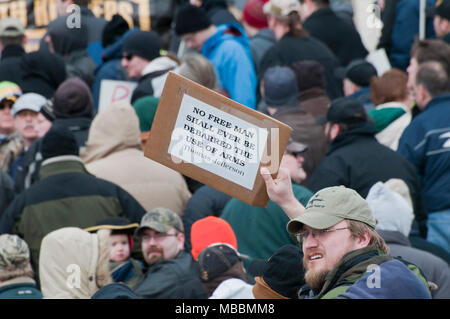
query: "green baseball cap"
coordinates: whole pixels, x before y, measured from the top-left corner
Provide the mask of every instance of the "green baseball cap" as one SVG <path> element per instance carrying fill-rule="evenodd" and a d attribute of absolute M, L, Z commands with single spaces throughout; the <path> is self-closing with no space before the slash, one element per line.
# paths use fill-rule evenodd
<path fill-rule="evenodd" d="M 162 233 L 167 233 L 170 229 L 172 227 L 176 228 L 179 232 L 184 232 L 183 224 L 180 217 L 174 212 L 167 208 L 157 207 L 159 208 L 154 208 L 149 211 L 142 217 L 140 225 L 136 230 L 135 234 L 140 237 L 141 231 L 145 228 L 149 228 Z"/>
<path fill-rule="evenodd" d="M 353 220 L 362 222 L 375 229 L 376 221 L 368 204 L 355 190 L 341 186 L 335 186 L 322 189 L 312 196 L 308 202 L 304 213 L 300 216 L 288 222 L 287 227 L 287 231 L 292 234 L 300 232 L 304 224 L 315 229 L 325 229 L 335 225 L 345 219 Z"/>

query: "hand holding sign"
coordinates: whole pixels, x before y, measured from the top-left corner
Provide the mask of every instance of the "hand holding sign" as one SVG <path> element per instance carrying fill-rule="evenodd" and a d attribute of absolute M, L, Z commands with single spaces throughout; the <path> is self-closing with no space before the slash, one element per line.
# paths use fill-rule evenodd
<path fill-rule="evenodd" d="M 181 173 L 251 205 L 266 206 L 269 200 L 263 180 L 259 173 L 259 167 L 263 162 L 272 171 L 276 172 L 291 132 L 290 127 L 268 116 L 244 106 L 170 71 L 167 78 L 145 150 L 146 156 Z"/>

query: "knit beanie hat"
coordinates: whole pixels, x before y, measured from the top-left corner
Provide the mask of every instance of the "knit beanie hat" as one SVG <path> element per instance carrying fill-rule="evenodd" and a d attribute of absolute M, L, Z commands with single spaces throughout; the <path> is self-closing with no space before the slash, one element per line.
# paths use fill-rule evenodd
<path fill-rule="evenodd" d="M 268 287 L 277 294 L 285 298 L 297 299 L 299 289 L 305 284 L 303 262 L 303 254 L 300 248 L 294 245 L 289 244 L 281 247 L 267 260 L 262 268 L 262 274 L 259 280 L 259 284 L 266 288 Z M 253 292 L 256 298 L 259 299 L 255 293 L 255 289 L 259 292 L 258 288 L 254 288 Z M 268 290 L 266 289 L 262 289 L 261 291 Z"/>
<path fill-rule="evenodd" d="M 191 229 L 191 244 L 192 246 L 191 253 L 194 259 L 197 260 L 199 253 L 204 249 L 210 245 L 216 243 L 229 244 L 237 250 L 237 240 L 234 232 L 229 223 L 223 219 L 213 216 L 208 216 L 208 217 L 200 219 L 193 223 Z"/>
<path fill-rule="evenodd" d="M 269 0 L 249 0 L 245 5 L 243 11 L 243 20 L 249 25 L 255 28 L 259 29 L 263 29 L 268 27 L 268 20 L 267 16 L 263 13 L 263 6 Z"/>
<path fill-rule="evenodd" d="M 91 118 L 93 115 L 93 98 L 89 88 L 83 80 L 77 77 L 71 77 L 63 82 L 56 91 L 54 95 L 53 108 L 54 114 L 56 118 L 64 118 L 87 117 Z"/>
<path fill-rule="evenodd" d="M 125 41 L 123 48 L 123 52 L 136 55 L 150 61 L 160 56 L 161 45 L 161 41 L 159 35 L 154 31 L 138 31 L 129 36 Z"/>
<path fill-rule="evenodd" d="M 58 156 L 69 155 L 79 155 L 79 147 L 74 135 L 71 131 L 64 127 L 55 123 L 43 138 L 42 142 L 41 151 L 43 160 L 54 157 Z"/>
<path fill-rule="evenodd" d="M 151 130 L 152 124 L 155 116 L 159 101 L 159 98 L 151 96 L 146 96 L 136 100 L 133 104 L 133 107 L 139 119 L 140 132 L 147 132 Z"/>
<path fill-rule="evenodd" d="M 175 30 L 178 36 L 203 30 L 208 28 L 212 23 L 206 12 L 202 8 L 192 5 L 188 4 L 180 8 L 176 16 L 175 23 Z"/>

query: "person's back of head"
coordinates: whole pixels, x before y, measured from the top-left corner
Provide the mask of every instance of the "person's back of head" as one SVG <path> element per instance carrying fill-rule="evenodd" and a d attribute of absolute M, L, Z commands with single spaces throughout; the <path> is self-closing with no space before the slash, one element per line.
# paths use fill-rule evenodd
<path fill-rule="evenodd" d="M 45 39 L 48 45 L 49 51 L 60 54 L 65 60 L 71 53 L 82 50 L 86 50 L 88 45 L 88 34 L 85 29 L 74 27 L 69 26 L 66 19 L 57 19 L 50 22 L 48 26 L 48 34 Z"/>
<path fill-rule="evenodd" d="M 118 40 L 130 29 L 128 24 L 126 20 L 119 14 L 114 14 L 111 20 L 106 23 L 102 33 L 102 43 L 103 49 L 114 43 Z"/>
<path fill-rule="evenodd" d="M 53 102 L 53 110 L 56 118 L 76 118 L 81 117 L 92 118 L 93 114 L 93 98 L 90 89 L 82 79 L 77 77 L 71 77 L 62 83 L 55 92 Z"/>
<path fill-rule="evenodd" d="M 341 67 L 336 69 L 335 74 L 339 79 L 346 79 L 350 81 L 358 87 L 361 88 L 370 86 L 371 80 L 378 75 L 377 71 L 373 64 L 363 59 L 357 59 L 352 61 L 345 67 Z"/>
<path fill-rule="evenodd" d="M 43 160 L 55 157 L 71 155 L 74 156 L 79 156 L 79 147 L 74 135 L 69 129 L 60 125 L 54 124 L 51 128 L 44 136 L 42 140 L 41 148 L 41 152 Z"/>
<path fill-rule="evenodd" d="M 53 231 L 47 234 L 42 240 L 39 259 L 39 275 L 42 291 L 44 298 L 73 299 L 85 299 L 89 298 L 100 288 L 112 282 L 109 270 L 109 239 L 110 231 L 106 229 L 102 229 L 93 234 L 76 227 L 65 227 Z M 71 273 L 74 277 L 69 277 Z M 68 278 L 68 269 L 70 272 Z"/>
<path fill-rule="evenodd" d="M 294 71 L 290 67 L 275 66 L 267 69 L 264 74 L 263 81 L 263 90 L 262 94 L 266 105 L 273 108 L 279 108 L 285 106 L 294 106 L 298 104 L 298 89 L 297 82 Z"/>
<path fill-rule="evenodd" d="M 23 239 L 16 235 L 8 234 L 0 235 L 0 283 L 2 283 L 20 277 L 34 278 L 34 272 L 30 263 L 30 253 L 28 245 Z"/>
<path fill-rule="evenodd" d="M 300 248 L 294 245 L 289 244 L 281 247 L 267 260 L 262 263 L 257 260 L 259 270 L 254 274 L 256 275 L 255 280 L 256 282 L 253 288 L 253 293 L 256 299 L 298 299 L 298 293 L 300 288 L 305 284 L 303 263 L 302 265 L 303 254 Z"/>
<path fill-rule="evenodd" d="M 0 43 L 3 47 L 3 48 L 9 45 L 19 45 L 23 46 L 25 37 L 25 29 L 21 21 L 14 17 L 6 17 L 1 19 L 0 24 Z"/>
<path fill-rule="evenodd" d="M 418 64 L 421 64 L 428 61 L 437 61 L 441 62 L 449 75 L 450 73 L 450 45 L 440 40 L 432 39 L 428 39 L 422 40 L 416 39 L 411 48 L 410 55 L 412 59 L 416 59 Z"/>
<path fill-rule="evenodd" d="M 85 150 L 82 154 L 83 162 L 88 163 L 126 149 L 137 149 L 141 150 L 141 134 L 139 128 L 139 120 L 133 107 L 127 102 L 121 101 L 111 104 L 101 112 L 95 116 L 90 126 L 88 137 Z"/>
<path fill-rule="evenodd" d="M 408 75 L 404 72 L 398 69 L 393 68 L 388 71 L 384 73 L 379 77 L 373 78 L 370 84 L 371 90 L 371 99 L 375 106 L 386 103 L 391 102 L 402 102 L 406 100 L 409 96 L 409 92 L 407 86 L 408 79 Z"/>
<path fill-rule="evenodd" d="M 248 34 L 250 37 L 257 33 L 257 31 L 268 27 L 268 19 L 263 10 L 264 4 L 269 0 L 248 0 L 245 5 L 242 12 L 242 18 L 244 27 L 246 31 L 250 30 L 251 31 L 246 33 L 251 33 L 253 34 Z"/>
<path fill-rule="evenodd" d="M 22 73 L 22 83 L 20 83 L 22 89 L 24 93 L 31 92 L 40 94 L 49 99 L 52 98 L 59 85 L 67 78 L 66 65 L 63 59 L 57 54 L 52 53 L 47 50 L 40 50 L 38 51 L 31 52 L 22 56 L 20 64 Z"/>
<path fill-rule="evenodd" d="M 205 87 L 213 90 L 217 88 L 217 76 L 214 67 L 211 62 L 204 57 L 200 54 L 194 53 L 188 53 L 183 56 L 181 64 L 179 70 L 179 74 Z"/>
<path fill-rule="evenodd" d="M 331 123 L 332 124 L 338 124 L 340 128 L 340 133 L 344 132 L 353 128 L 358 127 L 364 125 L 368 122 L 368 117 L 366 112 L 362 103 L 357 100 L 353 98 L 347 97 L 343 97 L 333 100 L 329 107 L 326 117 L 319 117 L 316 122 L 319 124 Z"/>
<path fill-rule="evenodd" d="M 199 253 L 209 245 L 218 243 L 231 245 L 235 249 L 237 250 L 237 241 L 235 233 L 229 223 L 223 219 L 213 216 L 208 216 L 194 222 L 191 227 L 191 243 L 192 247 L 191 252 L 193 258 L 197 260 Z"/>
<path fill-rule="evenodd" d="M 411 201 L 408 187 L 404 181 L 400 179 L 391 179 L 385 183 L 379 182 L 372 186 L 366 198 L 366 200 L 372 211 L 374 217 L 377 221 L 376 228 L 378 230 L 394 231 L 402 233 L 406 237 L 408 237 L 411 229 L 412 223 L 414 218 L 413 209 L 410 202 Z M 406 194 L 406 200 L 400 193 Z M 400 190 L 398 192 L 394 190 Z"/>
<path fill-rule="evenodd" d="M 445 66 L 441 62 L 435 61 L 428 61 L 420 64 L 417 74 L 416 79 L 416 86 L 422 85 L 429 94 L 431 98 L 441 94 L 450 92 L 450 87 L 449 74 L 446 70 Z"/>
<path fill-rule="evenodd" d="M 326 89 L 325 69 L 324 69 L 323 65 L 316 61 L 308 60 L 304 60 L 292 63 L 291 67 L 295 73 L 297 81 L 298 90 L 300 93 L 312 88 L 317 88 Z"/>
<path fill-rule="evenodd" d="M 198 263 L 200 270 L 200 277 L 203 283 L 204 288 L 210 297 L 214 291 L 224 280 L 232 278 L 237 278 L 247 282 L 246 275 L 241 259 L 234 248 L 226 244 L 212 244 L 201 251 L 198 256 Z"/>
<path fill-rule="evenodd" d="M 295 37 L 305 37 L 308 33 L 304 30 L 301 22 L 300 13 L 301 8 L 300 3 L 296 0 L 270 0 L 264 4 L 263 10 L 265 14 L 269 16 L 269 21 L 274 19 L 277 21 L 278 25 L 282 25 L 284 30 L 286 28 L 288 33 Z M 276 28 L 273 23 L 269 23 L 269 25 L 278 40 L 283 36 L 284 36 L 285 32 L 277 33 L 279 32 L 273 28 Z"/>

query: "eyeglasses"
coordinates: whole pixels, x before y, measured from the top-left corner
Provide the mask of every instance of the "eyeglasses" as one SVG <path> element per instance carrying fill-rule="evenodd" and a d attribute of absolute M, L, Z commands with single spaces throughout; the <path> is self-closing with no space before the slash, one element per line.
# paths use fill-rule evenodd
<path fill-rule="evenodd" d="M 158 242 L 163 240 L 167 237 L 174 237 L 178 235 L 176 234 L 158 233 L 156 233 L 152 235 L 142 235 L 141 240 L 142 242 L 146 241 L 150 241 L 152 237 L 156 242 Z"/>
<path fill-rule="evenodd" d="M 130 53 L 126 53 L 128 54 L 124 54 L 122 57 L 122 58 L 128 60 L 126 61 L 130 61 L 134 56 L 134 54 Z"/>
<path fill-rule="evenodd" d="M 296 234 L 295 233 L 296 239 L 301 245 L 311 234 L 314 239 L 320 239 L 321 237 L 322 236 L 327 233 L 340 230 L 348 229 L 350 228 L 347 227 L 343 228 L 325 229 L 321 230 L 309 231 L 300 232 Z"/>

